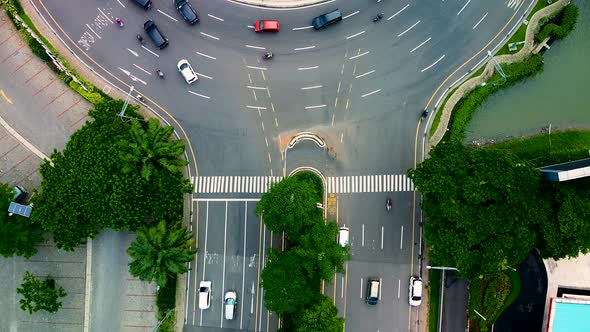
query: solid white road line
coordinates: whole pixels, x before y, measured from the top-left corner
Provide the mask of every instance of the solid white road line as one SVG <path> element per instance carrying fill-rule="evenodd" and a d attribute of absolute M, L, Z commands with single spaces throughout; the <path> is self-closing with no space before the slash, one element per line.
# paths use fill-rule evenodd
<path fill-rule="evenodd" d="M 196 95 L 206 99 L 210 99 L 210 97 L 208 96 L 197 93 L 190 90 L 188 90 L 188 92 L 194 95 Z"/>
<path fill-rule="evenodd" d="M 207 201 L 206 206 L 206 214 L 205 219 L 206 217 L 205 230 L 205 239 L 203 255 L 203 260 L 202 279 L 200 280 L 205 280 L 206 261 L 207 251 L 208 230 L 208 216 L 209 204 Z M 200 311 L 200 317 L 199 326 L 202 326 L 203 312 L 202 308 Z"/>
<path fill-rule="evenodd" d="M 269 88 L 265 87 L 261 87 L 251 86 L 246 86 L 247 88 L 252 89 L 262 90 L 266 90 Z"/>
<path fill-rule="evenodd" d="M 198 77 L 203 77 L 209 79 L 213 79 L 213 78 L 204 74 L 197 72 L 194 73 L 198 75 Z"/>
<path fill-rule="evenodd" d="M 205 36 L 216 40 L 220 40 L 220 38 L 218 37 L 213 36 L 209 34 L 202 32 L 199 33 Z"/>
<path fill-rule="evenodd" d="M 375 72 L 375 70 L 372 70 L 370 71 L 356 76 L 355 78 L 360 78 Z"/>
<path fill-rule="evenodd" d="M 306 26 L 302 27 L 294 28 L 292 30 L 296 31 L 299 30 L 310 29 L 314 27 L 312 26 Z"/>
<path fill-rule="evenodd" d="M 384 234 L 384 226 L 382 226 L 381 229 L 381 250 L 383 250 Z"/>
<path fill-rule="evenodd" d="M 311 49 L 315 48 L 317 46 L 309 46 L 307 47 L 296 48 L 293 50 L 297 51 Z"/>
<path fill-rule="evenodd" d="M 429 38 L 424 41 L 420 44 L 411 50 L 410 53 L 412 53 L 419 48 L 432 39 L 431 38 L 430 36 Z"/>
<path fill-rule="evenodd" d="M 95 34 L 98 39 L 103 39 L 89 26 L 91 25 L 87 24 L 85 25 Z"/>
<path fill-rule="evenodd" d="M 364 247 L 365 239 L 365 226 L 366 225 L 362 224 L 362 247 Z"/>
<path fill-rule="evenodd" d="M 460 10 L 457 14 L 457 16 L 461 14 L 461 13 L 467 6 L 471 1 L 472 0 L 468 0 L 465 4 Z"/>
<path fill-rule="evenodd" d="M 223 22 L 225 20 L 223 19 L 210 14 L 208 14 L 208 16 L 215 19 Z"/>
<path fill-rule="evenodd" d="M 216 57 L 211 56 L 200 52 L 196 52 L 196 54 L 200 55 L 207 58 L 214 60 L 216 60 Z"/>
<path fill-rule="evenodd" d="M 474 29 L 472 30 L 476 29 L 479 24 L 487 17 L 488 13 L 486 12 L 484 16 L 474 25 L 472 29 Z"/>
<path fill-rule="evenodd" d="M 398 37 L 400 37 L 409 31 L 421 22 L 419 19 L 418 21 L 411 26 L 407 29 L 398 35 Z"/>
<path fill-rule="evenodd" d="M 360 290 L 360 296 L 361 300 L 363 298 L 362 294 L 363 290 L 363 279 L 361 276 L 360 283 L 361 285 Z"/>
<path fill-rule="evenodd" d="M 395 17 L 407 8 L 409 7 L 409 4 L 406 5 L 406 6 L 401 9 L 393 15 L 386 20 L 390 20 Z"/>
<path fill-rule="evenodd" d="M 249 45 L 245 45 L 245 47 L 250 48 L 257 49 L 266 50 L 266 48 L 264 47 Z"/>
<path fill-rule="evenodd" d="M 141 47 L 153 55 L 159 58 L 159 55 L 155 53 L 146 47 L 142 45 Z"/>
<path fill-rule="evenodd" d="M 163 15 L 164 15 L 170 19 L 176 22 L 178 22 L 178 20 L 164 12 L 158 9 L 157 11 Z"/>
<path fill-rule="evenodd" d="M 252 106 L 246 105 L 247 108 L 258 109 L 266 110 L 266 107 L 256 106 Z"/>
<path fill-rule="evenodd" d="M 344 19 L 348 18 L 359 13 L 361 11 L 356 11 L 343 17 L 341 18 Z"/>
<path fill-rule="evenodd" d="M 401 226 L 400 241 L 400 250 L 403 249 L 403 225 Z"/>
<path fill-rule="evenodd" d="M 138 53 L 128 48 L 127 47 L 127 51 L 128 51 L 136 57 L 140 56 L 139 55 Z"/>
<path fill-rule="evenodd" d="M 398 299 L 400 298 L 401 288 L 401 281 L 402 280 L 398 279 L 398 296 L 397 294 Z"/>
<path fill-rule="evenodd" d="M 268 69 L 264 67 L 248 66 L 247 67 L 247 68 L 261 70 L 266 70 Z"/>
<path fill-rule="evenodd" d="M 341 298 L 345 297 L 344 296 L 344 276 L 342 276 L 341 279 Z"/>
<path fill-rule="evenodd" d="M 355 56 L 350 57 L 349 60 L 351 60 L 365 55 L 370 53 L 371 52 L 367 51 L 366 52 L 359 54 Z"/>
<path fill-rule="evenodd" d="M 243 242 L 244 242 L 243 249 L 243 259 L 242 280 L 242 297 L 245 297 L 244 289 L 245 285 L 245 274 L 246 252 L 246 243 L 247 239 L 246 237 L 246 233 L 247 209 L 247 202 L 244 202 L 244 226 L 243 230 L 244 235 Z M 240 329 L 244 328 L 243 327 L 243 303 L 246 301 L 241 301 L 240 306 L 241 304 L 240 315 Z"/>
<path fill-rule="evenodd" d="M 126 8 L 124 4 L 120 2 L 122 1 L 118 0 L 116 1 L 124 8 Z"/>
<path fill-rule="evenodd" d="M 113 22 L 110 18 L 110 17 L 105 14 L 100 8 L 97 8 L 100 13 L 111 23 L 113 23 Z"/>
<path fill-rule="evenodd" d="M 310 67 L 301 67 L 297 69 L 301 71 L 305 70 L 308 70 L 315 69 L 319 68 L 319 66 L 314 66 Z"/>
<path fill-rule="evenodd" d="M 347 40 L 358 36 L 365 33 L 366 31 L 365 32 L 364 30 L 360 32 L 353 35 L 347 36 L 346 38 Z"/>
<path fill-rule="evenodd" d="M 322 88 L 322 85 L 316 85 L 318 86 L 302 87 L 301 90 L 307 90 L 311 89 Z"/>
<path fill-rule="evenodd" d="M 305 107 L 305 109 L 309 109 L 322 108 L 328 106 L 324 104 L 324 105 L 308 106 Z"/>
<path fill-rule="evenodd" d="M 381 89 L 376 89 L 378 90 L 375 90 L 371 92 L 367 93 L 363 95 L 361 95 L 362 98 L 366 97 L 381 91 Z"/>
<path fill-rule="evenodd" d="M 134 64 L 132 65 L 139 69 L 145 73 L 149 75 L 153 75 L 151 73 L 141 67 L 136 64 Z"/>
<path fill-rule="evenodd" d="M 222 279 L 222 290 L 221 294 L 223 295 L 225 292 L 225 270 L 226 260 L 227 238 L 227 227 L 228 203 L 226 200 L 225 205 L 225 211 L 224 232 L 224 241 L 223 258 Z M 220 317 L 220 322 L 221 326 L 219 327 L 223 328 L 224 314 L 224 310 L 221 310 Z"/>
<path fill-rule="evenodd" d="M 445 57 L 445 55 L 443 55 L 433 63 L 427 67 L 421 70 L 421 72 L 423 72 L 429 69 L 435 65 Z"/>

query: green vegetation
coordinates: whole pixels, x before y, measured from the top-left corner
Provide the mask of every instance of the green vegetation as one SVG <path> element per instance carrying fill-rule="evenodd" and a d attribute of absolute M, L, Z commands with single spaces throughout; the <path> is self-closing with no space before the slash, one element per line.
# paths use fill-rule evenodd
<path fill-rule="evenodd" d="M 491 331 L 487 322 L 495 322 L 504 308 L 503 304 L 511 291 L 511 278 L 505 273 L 501 273 L 491 278 L 485 278 L 481 279 L 477 278 L 471 280 L 470 285 L 470 329 L 473 331 L 480 331 L 482 332 Z M 473 311 L 476 311 L 487 319 L 485 321 Z"/>
<path fill-rule="evenodd" d="M 31 314 L 40 310 L 46 311 L 50 313 L 56 313 L 63 304 L 58 300 L 67 295 L 62 287 L 56 288 L 55 280 L 49 275 L 43 280 L 37 279 L 34 275 L 27 271 L 25 271 L 21 288 L 17 288 L 17 293 L 22 295 L 23 299 L 19 300 L 21 309 L 27 311 Z"/>
<path fill-rule="evenodd" d="M 578 10 L 576 6 L 569 4 L 553 17 L 545 19 L 539 31 L 535 36 L 535 40 L 539 43 L 549 37 L 552 37 L 556 39 L 562 39 L 572 31 L 576 22 L 578 14 Z"/>
<path fill-rule="evenodd" d="M 257 213 L 262 216 L 267 228 L 278 234 L 284 231 L 288 238 L 287 251 L 272 249 L 268 251 L 266 265 L 261 275 L 261 284 L 265 291 L 264 297 L 266 308 L 274 312 L 282 319 L 284 331 L 301 331 L 334 332 L 343 331 L 343 319 L 337 317 L 337 310 L 332 301 L 319 293 L 322 280 L 329 282 L 333 279 L 335 272 L 342 272 L 344 263 L 349 257 L 349 247 L 342 248 L 336 241 L 339 227 L 333 222 L 326 223 L 317 204 L 321 202 L 323 189 L 321 179 L 311 171 L 294 176 L 289 177 L 271 187 L 270 191 L 263 195 L 257 206 Z"/>
<path fill-rule="evenodd" d="M 175 320 L 174 310 L 176 305 L 176 290 L 177 280 L 176 276 L 169 278 L 164 286 L 159 288 L 157 292 L 156 304 L 158 308 L 157 320 L 162 322 L 157 331 L 164 332 L 174 332 L 174 328 Z"/>
<path fill-rule="evenodd" d="M 441 270 L 435 269 L 428 270 L 428 274 L 429 272 L 428 281 L 428 332 L 438 332 L 438 317 L 440 308 L 439 307 L 440 296 L 441 286 Z"/>
<path fill-rule="evenodd" d="M 520 42 L 525 40 L 526 36 L 526 30 L 528 25 L 521 24 L 515 33 L 508 41 L 496 54 L 497 55 L 509 54 L 516 53 L 509 50 L 508 45 L 509 45 L 515 42 Z M 551 4 L 546 0 L 538 0 L 536 4 L 528 16 L 526 20 L 530 20 L 535 13 L 540 10 L 546 7 Z"/>
<path fill-rule="evenodd" d="M 191 249 L 194 242 L 192 238 L 192 234 L 185 229 L 180 223 L 171 223 L 169 226 L 165 221 L 161 221 L 157 225 L 149 227 L 145 226 L 137 231 L 137 238 L 131 244 L 127 251 L 131 259 L 129 266 L 130 274 L 138 278 L 143 281 L 151 282 L 155 280 L 158 286 L 164 287 L 170 278 L 175 278 L 177 274 L 184 273 L 188 271 L 187 263 L 191 261 L 194 257 L 196 250 Z"/>
<path fill-rule="evenodd" d="M 28 259 L 37 253 L 35 245 L 44 241 L 40 227 L 28 218 L 15 214 L 11 216 L 8 215 L 8 208 L 13 196 L 13 189 L 6 184 L 0 183 L 0 210 L 3 211 L 0 215 L 0 237 L 3 241 L 0 241 L 0 255 L 7 257 L 11 257 L 16 254 L 18 256 L 23 256 Z"/>

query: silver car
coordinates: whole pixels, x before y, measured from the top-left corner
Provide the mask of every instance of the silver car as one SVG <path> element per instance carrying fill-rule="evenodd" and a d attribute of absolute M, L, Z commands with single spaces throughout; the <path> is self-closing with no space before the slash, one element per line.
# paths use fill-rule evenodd
<path fill-rule="evenodd" d="M 227 291 L 224 297 L 224 308 L 225 314 L 224 318 L 227 320 L 233 320 L 235 317 L 235 311 L 237 304 L 237 293 L 234 291 Z"/>
<path fill-rule="evenodd" d="M 178 62 L 177 67 L 180 73 L 184 79 L 187 83 L 188 84 L 190 84 L 198 80 L 198 78 L 192 67 L 186 59 L 183 59 Z"/>

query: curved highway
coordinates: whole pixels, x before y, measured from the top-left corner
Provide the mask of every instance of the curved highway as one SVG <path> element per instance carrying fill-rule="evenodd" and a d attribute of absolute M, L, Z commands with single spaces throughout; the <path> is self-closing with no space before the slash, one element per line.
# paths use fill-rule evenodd
<path fill-rule="evenodd" d="M 422 273 L 415 260 L 421 248 L 416 220 L 415 193 L 404 173 L 415 164 L 421 111 L 454 81 L 470 71 L 521 17 L 532 2 L 523 0 L 496 2 L 477 0 L 458 1 L 338 0 L 301 8 L 282 10 L 249 6 L 229 1 L 191 1 L 201 19 L 194 27 L 185 23 L 171 1 L 156 1 L 148 12 L 128 0 L 89 0 L 74 2 L 31 0 L 48 23 L 80 59 L 117 87 L 127 91 L 131 86 L 146 98 L 146 105 L 174 120 L 177 127 L 185 132 L 197 158 L 190 161 L 195 185 L 193 230 L 198 238 L 199 254 L 189 276 L 185 316 L 185 331 L 198 331 L 200 326 L 211 327 L 207 331 L 229 328 L 260 331 L 275 330 L 280 322 L 263 308 L 263 290 L 257 287 L 266 249 L 282 247 L 281 239 L 268 233 L 254 213 L 256 201 L 267 186 L 298 167 L 315 167 L 327 178 L 330 211 L 340 223 L 350 227 L 353 256 L 344 274 L 336 276 L 334 285 L 325 285 L 323 292 L 333 298 L 350 331 L 415 331 L 419 325 L 416 309 L 410 310 L 407 298 L 408 276 Z M 171 43 L 164 50 L 157 50 L 148 38 L 144 47 L 134 38 L 147 20 L 152 18 Z M 329 153 L 306 141 L 286 151 L 286 141 L 301 131 L 316 133 L 326 141 Z M 375 307 L 367 307 L 363 299 L 368 276 L 382 278 L 381 302 Z M 311 18 L 337 8 L 343 13 L 343 21 L 316 32 L 311 28 Z M 238 291 L 238 313 L 235 321 L 224 321 L 221 304 L 224 292 L 230 289 Z M 198 311 L 196 288 L 201 280 L 213 280 L 212 309 Z M 180 59 L 189 60 L 200 79 L 188 86 L 174 67 Z M 278 19 L 282 25 L 280 33 L 254 33 L 253 24 L 256 19 Z M 388 213 L 384 206 L 387 197 L 394 198 L 394 209 Z M 268 50 L 276 55 L 267 61 L 260 56 Z M 115 16 L 124 19 L 124 29 L 115 25 Z M 371 22 L 377 12 L 385 15 L 379 22 Z M 156 68 L 167 74 L 164 80 L 157 77 Z"/>

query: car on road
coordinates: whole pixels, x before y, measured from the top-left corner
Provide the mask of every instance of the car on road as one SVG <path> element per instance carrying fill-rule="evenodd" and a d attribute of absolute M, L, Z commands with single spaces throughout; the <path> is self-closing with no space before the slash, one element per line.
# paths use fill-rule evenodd
<path fill-rule="evenodd" d="M 155 46 L 161 49 L 165 48 L 169 44 L 168 40 L 162 33 L 158 28 L 156 24 L 151 20 L 149 20 L 144 23 L 144 29 L 147 34 L 153 42 Z"/>
<path fill-rule="evenodd" d="M 418 306 L 421 304 L 422 298 L 422 286 L 423 286 L 421 278 L 413 276 L 410 277 L 409 296 L 409 304 L 412 306 Z"/>
<path fill-rule="evenodd" d="M 235 311 L 237 303 L 237 293 L 234 291 L 227 291 L 224 297 L 224 318 L 227 320 L 233 320 L 235 317 Z"/>
<path fill-rule="evenodd" d="M 210 306 L 211 290 L 212 282 L 210 281 L 201 281 L 199 285 L 199 309 L 203 310 L 204 309 L 208 309 Z"/>
<path fill-rule="evenodd" d="M 189 62 L 185 59 L 181 59 L 177 64 L 177 67 L 180 73 L 188 85 L 198 80 L 198 78 L 192 67 Z"/>
<path fill-rule="evenodd" d="M 347 226 L 343 226 L 339 228 L 338 241 L 339 244 L 343 247 L 345 247 L 349 242 L 349 228 L 345 227 Z"/>
<path fill-rule="evenodd" d="M 187 0 L 175 0 L 175 4 L 177 9 L 184 19 L 190 24 L 194 24 L 198 22 L 199 18 L 197 13 Z"/>
<path fill-rule="evenodd" d="M 26 200 L 28 194 L 26 190 L 22 187 L 17 185 L 18 186 L 14 186 L 12 192 L 13 192 L 13 196 L 12 201 L 19 204 L 24 204 Z"/>
<path fill-rule="evenodd" d="M 366 303 L 369 305 L 376 305 L 378 302 L 380 298 L 380 279 L 373 277 L 368 278 L 368 279 L 366 295 Z"/>
<path fill-rule="evenodd" d="M 342 20 L 342 16 L 341 12 L 337 9 L 336 10 L 326 13 L 314 18 L 312 22 L 312 24 L 315 30 L 318 30 L 327 27 L 327 26 L 341 21 Z"/>
<path fill-rule="evenodd" d="M 278 20 L 257 20 L 255 23 L 254 27 L 256 32 L 279 32 L 280 28 L 280 25 Z"/>
<path fill-rule="evenodd" d="M 132 1 L 146 10 L 150 9 L 152 5 L 152 1 L 150 0 L 134 0 Z"/>

